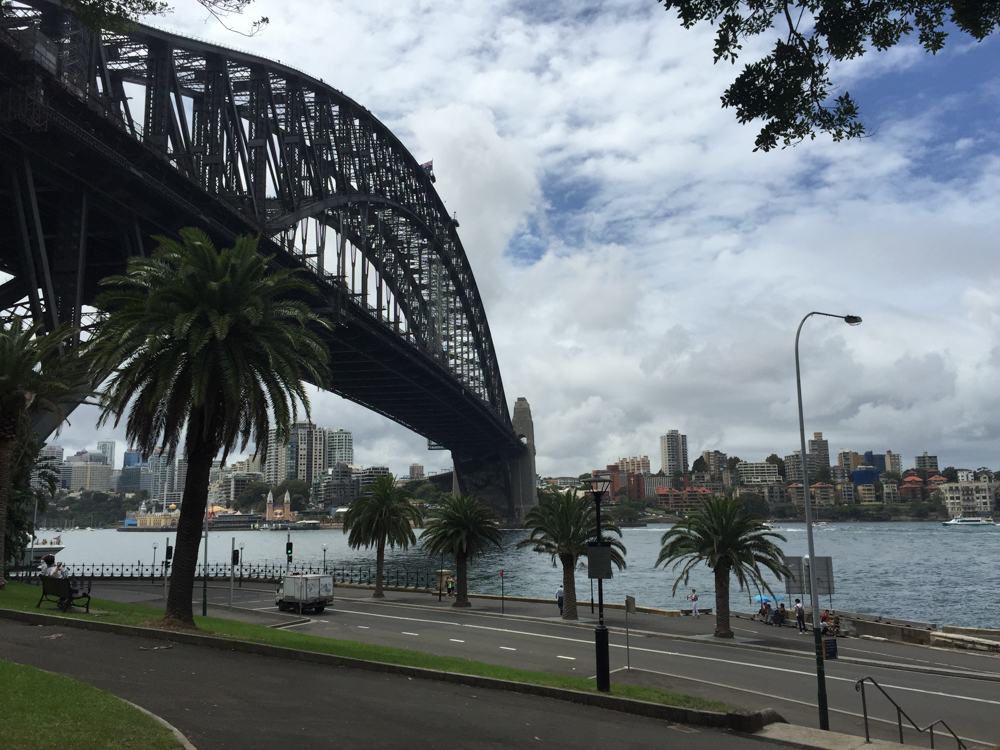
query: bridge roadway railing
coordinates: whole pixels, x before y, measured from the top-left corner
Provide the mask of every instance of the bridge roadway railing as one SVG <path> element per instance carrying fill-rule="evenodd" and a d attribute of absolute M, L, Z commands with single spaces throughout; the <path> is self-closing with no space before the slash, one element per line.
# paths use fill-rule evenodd
<path fill-rule="evenodd" d="M 209 564 L 207 568 L 209 580 L 229 581 L 231 576 L 242 582 L 261 582 L 276 583 L 283 577 L 291 573 L 308 574 L 327 573 L 333 575 L 336 584 L 374 585 L 377 574 L 375 564 L 348 566 L 328 566 L 324 569 L 321 564 L 297 564 L 287 565 L 266 563 L 231 566 L 227 563 Z M 97 581 L 139 581 L 162 582 L 165 568 L 164 563 L 148 564 L 139 562 L 116 564 L 86 564 L 78 563 L 65 565 L 69 577 Z M 409 568 L 386 568 L 383 572 L 383 585 L 401 588 L 431 589 L 437 587 L 435 571 Z M 15 580 L 25 582 L 37 582 L 38 572 L 35 567 L 21 567 L 11 570 L 10 577 Z M 200 580 L 206 567 L 200 564 L 196 568 L 195 577 Z"/>

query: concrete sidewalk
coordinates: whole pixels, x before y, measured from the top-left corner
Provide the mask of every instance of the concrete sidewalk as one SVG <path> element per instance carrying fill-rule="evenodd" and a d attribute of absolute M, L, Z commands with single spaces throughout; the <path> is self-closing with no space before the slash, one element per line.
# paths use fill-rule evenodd
<path fill-rule="evenodd" d="M 600 748 L 625 744 L 630 748 L 660 750 L 664 745 L 695 750 L 754 750 L 773 744 L 771 740 L 687 726 L 549 699 L 490 690 L 480 690 L 446 683 L 317 664 L 306 659 L 293 661 L 129 636 L 0 620 L 0 658 L 57 672 L 102 688 L 163 717 L 185 734 L 199 750 L 230 748 L 270 750 L 276 747 L 315 748 L 519 748 L 547 743 L 569 748 Z"/>

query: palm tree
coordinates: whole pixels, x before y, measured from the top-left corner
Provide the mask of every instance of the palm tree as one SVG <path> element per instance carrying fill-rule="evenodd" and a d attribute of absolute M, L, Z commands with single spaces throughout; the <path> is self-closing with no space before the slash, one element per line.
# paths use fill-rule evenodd
<path fill-rule="evenodd" d="M 714 636 L 722 638 L 730 638 L 734 635 L 730 628 L 729 591 L 730 573 L 735 574 L 741 590 L 751 588 L 751 584 L 772 593 L 768 584 L 763 580 L 761 567 L 767 568 L 779 578 L 790 573 L 783 560 L 783 553 L 770 538 L 786 541 L 784 536 L 766 529 L 762 517 L 754 514 L 741 515 L 741 502 L 735 498 L 718 497 L 707 501 L 702 508 L 694 512 L 665 533 L 661 539 L 661 550 L 655 564 L 665 568 L 673 562 L 672 571 L 683 566 L 673 586 L 674 595 L 682 580 L 686 585 L 691 569 L 702 562 L 714 571 L 716 604 L 716 626 Z"/>
<path fill-rule="evenodd" d="M 350 532 L 347 544 L 354 549 L 376 547 L 376 582 L 373 597 L 378 598 L 384 597 L 383 588 L 383 572 L 386 543 L 393 549 L 397 546 L 404 550 L 417 542 L 412 527 L 421 521 L 420 513 L 410 502 L 412 495 L 408 490 L 397 486 L 395 476 L 379 476 L 371 486 L 368 493 L 354 499 L 344 517 L 344 533 Z"/>
<path fill-rule="evenodd" d="M 29 323 L 16 315 L 0 322 L 0 591 L 5 588 L 4 569 L 7 557 L 4 542 L 8 503 L 10 498 L 15 444 L 28 438 L 31 416 L 43 412 L 51 414 L 58 425 L 66 418 L 60 405 L 83 402 L 90 393 L 86 385 L 86 371 L 81 356 L 67 355 L 63 348 L 75 331 L 66 324 L 44 333 L 42 323 Z"/>
<path fill-rule="evenodd" d="M 469 559 L 483 555 L 490 546 L 500 547 L 502 536 L 498 526 L 498 519 L 491 509 L 472 496 L 446 496 L 440 506 L 431 512 L 429 520 L 420 538 L 422 547 L 432 556 L 445 553 L 453 555 L 456 561 L 457 575 L 457 595 L 453 607 L 469 607 L 467 584 L 467 564 Z"/>
<path fill-rule="evenodd" d="M 575 581 L 575 570 L 578 558 L 588 555 L 588 542 L 596 540 L 596 513 L 594 504 L 587 495 L 578 495 L 575 491 L 561 492 L 553 490 L 544 493 L 538 506 L 529 510 L 525 517 L 525 527 L 531 530 L 529 537 L 518 543 L 518 547 L 531 547 L 534 551 L 551 555 L 553 568 L 558 560 L 562 564 L 564 597 L 562 619 L 578 620 Z M 619 539 L 611 539 L 612 561 L 620 570 L 627 566 L 623 557 L 627 551 Z M 602 510 L 602 531 L 610 531 L 621 536 L 621 531 Z"/>
<path fill-rule="evenodd" d="M 188 466 L 175 545 L 173 580 L 163 622 L 194 628 L 191 600 L 212 461 L 251 444 L 265 460 L 273 414 L 273 439 L 280 444 L 286 443 L 300 403 L 309 414 L 306 379 L 320 387 L 329 381 L 328 352 L 314 328 L 324 325 L 301 300 L 315 292 L 313 286 L 287 270 L 268 271 L 267 260 L 257 254 L 257 238 L 240 237 L 233 247 L 217 250 L 206 234 L 195 228 L 181 229 L 179 241 L 162 237 L 152 258 L 130 258 L 126 275 L 105 279 L 95 305 L 105 313 L 96 329 L 95 354 L 98 367 L 112 373 L 103 393 L 101 425 L 113 415 L 116 426 L 127 409 L 126 436 L 147 455 L 162 446 L 172 460 L 183 437 Z"/>

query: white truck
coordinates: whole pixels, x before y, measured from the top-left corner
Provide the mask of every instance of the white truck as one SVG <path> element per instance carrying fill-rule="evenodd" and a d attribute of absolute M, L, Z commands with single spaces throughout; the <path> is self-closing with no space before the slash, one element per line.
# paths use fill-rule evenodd
<path fill-rule="evenodd" d="M 332 604 L 334 597 L 334 581 L 332 575 L 324 574 L 292 574 L 285 577 L 278 583 L 275 596 L 275 602 L 281 612 L 291 610 L 301 614 L 310 610 L 320 615 L 328 604 Z"/>

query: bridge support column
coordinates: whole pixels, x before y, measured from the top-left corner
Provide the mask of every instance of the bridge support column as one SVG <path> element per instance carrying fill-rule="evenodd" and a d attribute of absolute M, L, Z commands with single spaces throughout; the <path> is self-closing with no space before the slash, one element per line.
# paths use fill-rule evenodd
<path fill-rule="evenodd" d="M 495 510 L 503 525 L 522 525 L 525 513 L 537 504 L 534 437 L 530 407 L 525 398 L 518 398 L 514 410 L 512 422 L 521 444 L 486 456 L 465 457 L 454 454 L 454 470 L 453 493 L 474 496 Z"/>

